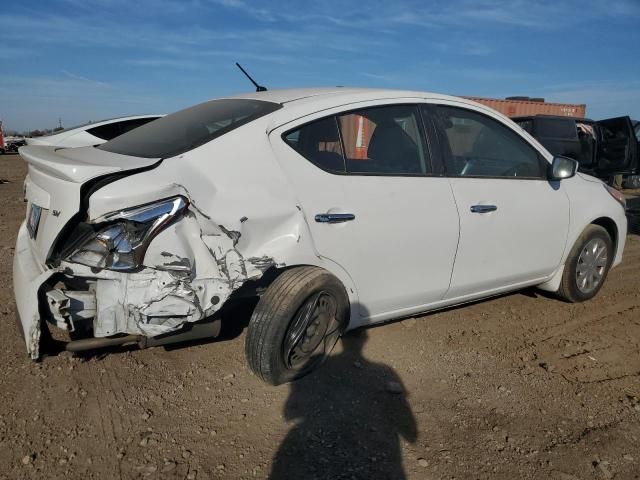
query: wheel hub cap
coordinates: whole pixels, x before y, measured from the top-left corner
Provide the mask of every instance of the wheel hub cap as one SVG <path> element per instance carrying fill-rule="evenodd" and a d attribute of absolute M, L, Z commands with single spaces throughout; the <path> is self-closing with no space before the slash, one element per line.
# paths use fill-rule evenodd
<path fill-rule="evenodd" d="M 338 323 L 336 319 L 337 304 L 332 295 L 324 291 L 313 295 L 304 303 L 294 318 L 285 337 L 284 348 L 284 358 L 288 368 L 298 369 L 303 367 L 316 355 L 321 357 L 324 353 L 328 344 L 327 339 L 333 338 L 338 331 Z"/>
<path fill-rule="evenodd" d="M 589 241 L 583 248 L 578 259 L 576 267 L 576 273 L 577 287 L 582 293 L 589 294 L 593 292 L 601 283 L 605 274 L 608 263 L 608 257 L 607 246 L 602 239 L 596 238 Z"/>

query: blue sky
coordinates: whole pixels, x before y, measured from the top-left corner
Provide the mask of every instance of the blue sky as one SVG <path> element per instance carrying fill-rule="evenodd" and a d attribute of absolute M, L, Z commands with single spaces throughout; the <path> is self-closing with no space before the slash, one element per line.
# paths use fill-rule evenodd
<path fill-rule="evenodd" d="M 569 0 L 565 1 L 511 0 L 451 0 L 439 2 L 404 0 L 340 0 L 251 2 L 247 0 L 69 0 L 40 2 L 24 0 L 20 2 L 5 2 L 0 10 L 0 116 L 8 130 L 55 127 L 60 116 L 64 126 L 121 115 L 170 112 L 218 96 L 250 90 L 251 86 L 236 69 L 233 62 L 240 61 L 260 82 L 271 88 L 340 85 L 418 89 L 450 94 L 503 97 L 513 95 L 542 96 L 549 101 L 587 103 L 587 115 L 596 118 L 627 114 L 640 119 L 640 0 Z"/>

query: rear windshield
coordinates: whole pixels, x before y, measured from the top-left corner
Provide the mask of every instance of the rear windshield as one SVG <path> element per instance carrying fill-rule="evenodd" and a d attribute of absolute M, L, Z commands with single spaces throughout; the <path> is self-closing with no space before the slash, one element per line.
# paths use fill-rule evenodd
<path fill-rule="evenodd" d="M 97 147 L 103 150 L 115 153 L 146 158 L 165 158 L 175 156 L 200 146 L 245 124 L 281 108 L 280 104 L 258 100 L 238 99 L 222 99 L 207 102 L 182 110 L 146 124 L 117 137 L 112 140 Z"/>

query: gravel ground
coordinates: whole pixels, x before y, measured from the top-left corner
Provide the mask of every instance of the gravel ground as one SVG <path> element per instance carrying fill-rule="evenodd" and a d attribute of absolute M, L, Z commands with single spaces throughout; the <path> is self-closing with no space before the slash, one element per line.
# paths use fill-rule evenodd
<path fill-rule="evenodd" d="M 447 479 L 486 478 L 511 479 L 640 479 L 640 235 L 630 233 L 623 264 L 611 272 L 607 283 L 596 299 L 584 304 L 567 304 L 532 290 L 349 334 L 319 372 L 289 386 L 267 387 L 248 371 L 243 357 L 246 312 L 235 312 L 224 318 L 223 339 L 169 349 L 119 350 L 83 358 L 60 355 L 33 364 L 27 357 L 15 325 L 11 270 L 16 232 L 24 214 L 21 190 L 26 165 L 15 155 L 0 157 L 0 191 L 0 312 L 0 335 L 5 346 L 0 350 L 0 479 L 174 478 L 178 479 L 243 478 Z"/>

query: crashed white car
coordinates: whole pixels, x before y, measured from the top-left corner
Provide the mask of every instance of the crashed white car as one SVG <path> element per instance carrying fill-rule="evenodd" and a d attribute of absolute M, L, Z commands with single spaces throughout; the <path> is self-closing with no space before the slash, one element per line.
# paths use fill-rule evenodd
<path fill-rule="evenodd" d="M 345 330 L 470 301 L 533 285 L 575 302 L 595 296 L 611 267 L 621 262 L 627 227 L 622 197 L 599 180 L 576 172 L 576 161 L 551 155 L 525 131 L 494 110 L 460 98 L 418 92 L 337 88 L 259 92 L 207 102 L 161 118 L 97 147 L 67 149 L 24 147 L 19 151 L 30 167 L 25 183 L 27 214 L 18 236 L 14 265 L 14 290 L 28 352 L 34 359 L 43 353 L 52 328 L 68 331 L 68 351 L 131 343 L 147 346 L 219 334 L 221 306 L 236 299 L 259 295 L 245 338 L 248 364 L 264 380 L 275 385 L 304 375 L 322 360 Z"/>
<path fill-rule="evenodd" d="M 62 147 L 78 147 L 98 145 L 110 140 L 116 137 L 156 119 L 160 118 L 164 115 L 142 115 L 136 116 L 121 117 L 90 123 L 80 126 L 68 128 L 50 135 L 39 137 L 31 137 L 26 139 L 27 145 L 48 145 Z"/>

